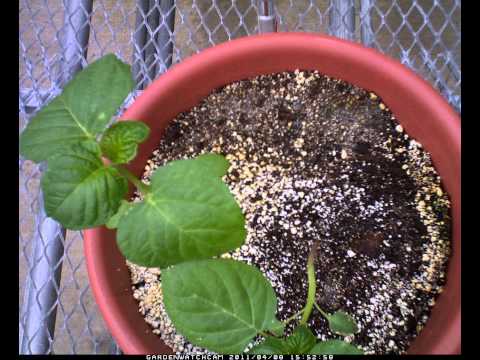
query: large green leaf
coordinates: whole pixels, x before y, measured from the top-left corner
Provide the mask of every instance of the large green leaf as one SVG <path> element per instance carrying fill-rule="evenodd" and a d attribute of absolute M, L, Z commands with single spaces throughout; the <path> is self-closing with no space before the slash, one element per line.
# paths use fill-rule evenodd
<path fill-rule="evenodd" d="M 251 349 L 249 353 L 258 354 L 305 354 L 316 344 L 316 338 L 309 328 L 303 325 L 299 325 L 290 336 L 285 339 L 280 339 L 272 337 L 267 337 L 265 341 Z"/>
<path fill-rule="evenodd" d="M 140 121 L 121 121 L 116 123 L 109 128 L 107 130 L 103 136 L 100 144 L 102 151 L 112 162 L 118 164 L 127 163 L 136 157 L 138 144 L 144 141 L 147 137 L 149 133 L 149 127 Z"/>
<path fill-rule="evenodd" d="M 328 340 L 321 342 L 317 343 L 308 353 L 318 355 L 362 355 L 363 351 L 357 347 L 351 344 L 341 340 Z"/>
<path fill-rule="evenodd" d="M 332 314 L 327 316 L 327 321 L 328 319 L 330 329 L 334 332 L 341 335 L 350 335 L 354 334 L 358 332 L 358 328 L 356 324 L 354 319 L 348 314 L 340 310 Z"/>
<path fill-rule="evenodd" d="M 194 344 L 219 353 L 241 353 L 251 340 L 261 331 L 268 331 L 276 322 L 275 316 L 277 301 L 272 287 L 259 270 L 252 266 L 238 261 L 215 259 L 188 262 L 176 265 L 162 272 L 162 286 L 166 311 L 178 331 Z"/>
<path fill-rule="evenodd" d="M 62 93 L 36 114 L 20 137 L 20 153 L 25 157 L 36 162 L 43 161 L 75 143 L 89 139 L 95 139 L 96 135 L 102 132 L 126 97 L 133 88 L 134 84 L 130 70 L 130 66 L 122 62 L 111 53 L 96 61 L 77 74 L 65 87 Z"/>
<path fill-rule="evenodd" d="M 104 165 L 100 156 L 100 151 L 97 144 L 93 142 L 86 142 L 72 146 L 61 153 L 49 159 L 47 171 L 43 177 L 41 184 L 44 195 L 44 204 L 47 214 L 58 221 L 65 227 L 71 229 L 80 229 L 102 225 L 117 211 L 121 200 L 127 192 L 127 182 L 113 167 Z"/>
<path fill-rule="evenodd" d="M 287 349 L 290 354 L 302 354 L 306 353 L 315 345 L 316 341 L 316 337 L 308 327 L 304 325 L 299 325 L 289 337 L 285 340 Z"/>
<path fill-rule="evenodd" d="M 135 203 L 119 224 L 117 230 L 117 242 L 122 253 L 131 261 L 139 265 L 164 268 L 170 265 L 190 260 L 210 258 L 234 249 L 243 244 L 246 236 L 244 217 L 228 187 L 220 178 L 220 170 L 225 171 L 225 159 L 219 155 L 204 155 L 196 159 L 176 161 L 158 169 L 151 178 L 150 192 L 145 197 L 143 202 Z"/>
<path fill-rule="evenodd" d="M 275 320 L 270 330 L 270 332 L 276 336 L 283 336 L 284 334 L 285 328 L 285 324 L 282 322 L 278 320 Z"/>
<path fill-rule="evenodd" d="M 198 156 L 192 159 L 188 159 L 179 161 L 173 161 L 158 169 L 156 173 L 159 182 L 164 181 L 160 177 L 170 176 L 179 173 L 183 173 L 194 178 L 197 176 L 214 176 L 221 177 L 226 174 L 230 165 L 228 160 L 224 156 L 213 153 L 206 153 Z"/>
<path fill-rule="evenodd" d="M 106 223 L 106 227 L 110 229 L 114 229 L 117 228 L 120 221 L 128 212 L 132 207 L 134 203 L 133 202 L 129 202 L 125 200 L 122 200 L 120 205 L 117 211 Z"/>
<path fill-rule="evenodd" d="M 208 153 L 199 156 L 191 161 L 196 161 L 197 165 L 195 166 L 197 167 L 196 171 L 203 173 L 221 177 L 226 174 L 230 165 L 229 161 L 223 156 L 213 153 Z M 180 164 L 183 166 L 187 166 L 187 161 L 178 164 L 177 162 L 177 166 Z"/>
<path fill-rule="evenodd" d="M 248 353 L 258 355 L 273 355 L 271 354 L 284 355 L 289 353 L 286 347 L 285 340 L 269 336 L 268 335 L 263 342 L 253 347 Z"/>

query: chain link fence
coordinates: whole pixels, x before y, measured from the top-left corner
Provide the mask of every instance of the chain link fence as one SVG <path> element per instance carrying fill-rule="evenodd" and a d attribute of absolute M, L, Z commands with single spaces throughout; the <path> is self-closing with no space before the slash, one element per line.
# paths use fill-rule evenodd
<path fill-rule="evenodd" d="M 19 83 L 20 87 L 19 106 L 20 132 L 34 113 L 59 93 L 66 82 L 77 72 L 93 60 L 111 51 L 131 65 L 137 88 L 130 100 L 173 64 L 205 48 L 236 38 L 269 31 L 302 31 L 326 33 L 365 44 L 398 59 L 431 83 L 458 112 L 461 107 L 460 77 L 461 71 L 460 0 L 377 0 L 147 0 L 21 0 L 19 4 L 20 35 L 19 40 Z M 20 281 L 19 304 L 20 353 L 120 353 L 104 324 L 89 287 L 84 259 L 81 233 L 64 230 L 44 213 L 39 183 L 43 165 L 38 166 L 20 157 L 19 162 L 19 267 Z"/>

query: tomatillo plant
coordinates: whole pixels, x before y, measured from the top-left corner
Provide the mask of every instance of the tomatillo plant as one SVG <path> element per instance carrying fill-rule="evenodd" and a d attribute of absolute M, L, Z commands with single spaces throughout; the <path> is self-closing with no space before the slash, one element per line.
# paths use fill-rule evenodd
<path fill-rule="evenodd" d="M 41 181 L 46 213 L 67 228 L 77 230 L 103 225 L 116 230 L 118 246 L 127 259 L 142 266 L 161 268 L 165 308 L 176 328 L 192 343 L 220 353 L 241 353 L 257 335 L 263 335 L 264 341 L 249 351 L 256 354 L 361 354 L 361 349 L 339 339 L 319 342 L 307 326 L 308 319 L 315 306 L 326 319 L 332 332 L 342 335 L 354 334 L 358 330 L 353 318 L 341 311 L 331 314 L 324 312 L 315 302 L 316 283 L 314 263 L 316 256 L 316 245 L 312 250 L 307 262 L 308 296 L 305 307 L 300 313 L 281 323 L 276 317 L 277 300 L 272 286 L 256 267 L 237 261 L 216 258 L 241 246 L 246 238 L 245 221 L 241 210 L 222 178 L 227 172 L 230 164 L 222 155 L 204 154 L 192 159 L 174 161 L 154 171 L 149 185 L 143 183 L 124 166 L 137 155 L 137 148 L 149 135 L 149 128 L 140 121 L 122 121 L 106 127 L 134 86 L 129 66 L 110 53 L 91 64 L 66 85 L 62 93 L 36 114 L 20 137 L 20 154 L 35 162 L 47 161 L 47 169 Z M 126 202 L 128 182 L 132 183 L 142 196 L 141 202 Z M 302 318 L 291 335 L 284 338 L 284 326 L 295 319 L 301 314 Z"/>

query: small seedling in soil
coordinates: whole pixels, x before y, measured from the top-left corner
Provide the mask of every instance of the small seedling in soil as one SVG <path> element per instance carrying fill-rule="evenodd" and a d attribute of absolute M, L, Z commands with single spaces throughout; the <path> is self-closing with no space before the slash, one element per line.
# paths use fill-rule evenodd
<path fill-rule="evenodd" d="M 342 335 L 351 335 L 358 331 L 355 321 L 341 310 L 331 314 L 326 313 L 315 303 L 316 285 L 314 264 L 316 245 L 312 248 L 307 264 L 308 294 L 304 310 L 282 323 L 276 317 L 277 301 L 273 288 L 257 268 L 239 261 L 216 258 L 241 246 L 246 238 L 245 221 L 241 210 L 222 178 L 227 172 L 230 164 L 222 155 L 204 154 L 192 159 L 173 161 L 155 171 L 149 185 L 142 182 L 124 166 L 136 157 L 137 148 L 149 135 L 149 128 L 141 121 L 126 121 L 107 126 L 134 86 L 129 66 L 110 54 L 96 61 L 79 73 L 65 87 L 62 93 L 36 114 L 22 134 L 20 140 L 20 152 L 26 158 L 36 162 L 47 161 L 47 169 L 41 180 L 47 214 L 69 229 L 77 230 L 104 225 L 117 231 L 117 245 L 128 260 L 142 266 L 161 268 L 165 308 L 176 328 L 192 343 L 220 353 L 241 353 L 257 335 L 264 336 L 264 341 L 251 349 L 250 354 L 362 354 L 361 350 L 349 343 L 339 340 L 318 341 L 306 324 L 315 306 L 326 319 L 332 332 Z M 127 194 L 129 180 L 141 195 L 141 201 L 131 202 L 124 200 Z M 284 326 L 302 314 L 302 318 L 291 335 L 284 338 Z"/>

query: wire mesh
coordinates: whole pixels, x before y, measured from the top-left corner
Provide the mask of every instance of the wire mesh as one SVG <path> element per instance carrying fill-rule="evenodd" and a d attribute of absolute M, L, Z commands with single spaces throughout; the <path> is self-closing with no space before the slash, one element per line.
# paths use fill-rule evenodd
<path fill-rule="evenodd" d="M 112 52 L 130 64 L 139 90 L 143 89 L 170 66 L 203 49 L 235 38 L 272 30 L 321 32 L 363 43 L 401 61 L 430 82 L 459 111 L 461 107 L 460 77 L 461 71 L 460 0 L 401 0 L 397 1 L 343 0 L 216 0 L 98 0 L 94 1 L 56 0 L 21 0 L 19 4 L 20 35 L 19 40 L 19 83 L 20 87 L 19 106 L 20 132 L 36 111 L 59 93 L 63 85 L 82 67 L 106 53 Z M 19 263 L 20 285 L 19 300 L 21 353 L 120 353 L 105 326 L 89 289 L 80 232 L 65 231 L 45 215 L 39 185 L 42 167 L 19 157 Z"/>

